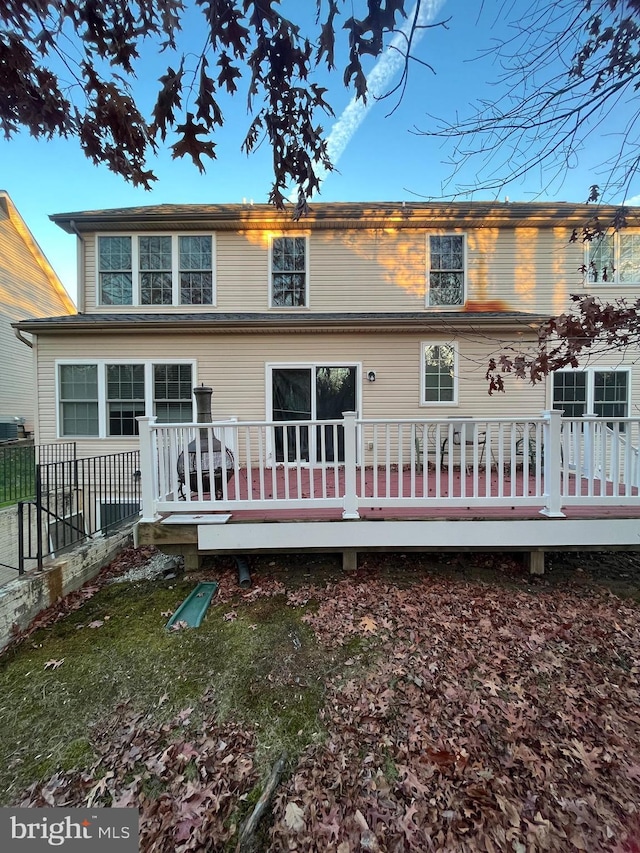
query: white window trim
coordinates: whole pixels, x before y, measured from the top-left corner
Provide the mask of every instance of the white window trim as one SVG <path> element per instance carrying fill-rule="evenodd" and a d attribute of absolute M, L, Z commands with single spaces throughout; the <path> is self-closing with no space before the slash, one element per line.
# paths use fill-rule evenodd
<path fill-rule="evenodd" d="M 425 293 L 425 308 L 431 311 L 441 312 L 444 311 L 459 311 L 463 309 L 467 301 L 468 283 L 468 241 L 466 232 L 456 231 L 430 231 L 425 235 L 426 247 Z M 431 237 L 445 237 L 453 236 L 462 237 L 463 243 L 463 288 L 462 301 L 460 304 L 448 305 L 429 305 L 431 261 L 430 240 Z"/>
<path fill-rule="evenodd" d="M 459 347 L 457 341 L 437 340 L 423 340 L 420 345 L 420 395 L 419 406 L 427 408 L 457 407 L 459 404 L 458 400 L 459 394 Z M 426 377 L 424 351 L 427 346 L 445 346 L 445 345 L 454 347 L 454 356 L 453 377 L 454 381 L 453 392 L 453 400 L 449 401 L 426 401 L 425 386 Z"/>
<path fill-rule="evenodd" d="M 636 289 L 640 283 L 640 279 L 630 282 L 621 282 L 619 277 L 620 267 L 620 241 L 621 233 L 617 231 L 610 235 L 613 239 L 613 256 L 614 270 L 613 277 L 608 281 L 589 281 L 589 267 L 592 242 L 587 241 L 584 245 L 584 263 L 586 271 L 584 278 L 585 287 L 592 289 L 596 288 L 606 290 L 616 287 L 623 289 L 631 288 Z M 625 229 L 624 233 L 633 236 L 640 236 L 637 231 L 634 231 Z"/>
<path fill-rule="evenodd" d="M 268 300 L 269 308 L 278 311 L 303 311 L 310 309 L 310 277 L 309 273 L 310 265 L 309 261 L 310 249 L 310 234 L 301 232 L 287 232 L 281 233 L 271 234 L 269 238 L 268 261 Z M 305 241 L 305 304 L 301 306 L 286 306 L 273 304 L 273 244 L 274 240 L 283 238 L 303 238 Z"/>
<path fill-rule="evenodd" d="M 208 310 L 217 306 L 216 252 L 217 248 L 216 234 L 211 232 L 191 231 L 176 233 L 154 232 L 101 232 L 96 234 L 94 246 L 95 258 L 95 298 L 97 306 L 112 309 L 142 308 L 151 312 L 161 309 L 178 308 L 190 311 L 195 310 Z M 211 238 L 212 255 L 212 302 L 204 304 L 180 303 L 179 237 L 190 237 L 192 236 L 202 236 Z M 172 281 L 172 301 L 170 305 L 141 304 L 140 298 L 139 237 L 170 237 L 172 257 L 171 269 Z M 101 299 L 99 241 L 103 237 L 127 237 L 131 239 L 132 279 L 132 302 L 120 305 L 104 304 Z"/>
<path fill-rule="evenodd" d="M 197 362 L 193 359 L 167 358 L 142 359 L 130 358 L 114 358 L 84 359 L 64 358 L 55 360 L 56 437 L 60 439 L 84 439 L 88 440 L 107 439 L 118 442 L 123 441 L 136 441 L 138 436 L 112 436 L 108 434 L 107 423 L 106 365 L 142 364 L 145 368 L 144 380 L 145 384 L 145 414 L 153 417 L 153 369 L 154 365 L 179 365 L 186 364 L 191 365 L 192 373 L 192 388 L 197 386 Z M 98 401 L 98 435 L 65 435 L 62 431 L 62 406 L 60 396 L 60 372 L 59 367 L 65 365 L 97 365 Z M 192 392 L 192 410 L 195 414 L 195 399 Z"/>
<path fill-rule="evenodd" d="M 570 367 L 556 371 L 549 375 L 548 390 L 548 409 L 553 408 L 554 402 L 554 383 L 553 376 L 557 373 L 584 373 L 587 377 L 586 387 L 587 395 L 585 416 L 596 417 L 594 410 L 595 402 L 595 387 L 594 374 L 604 372 L 627 373 L 627 398 L 626 402 L 627 410 L 626 418 L 630 416 L 632 401 L 632 370 L 630 366 L 621 366 L 597 365 L 583 368 L 574 368 Z"/>

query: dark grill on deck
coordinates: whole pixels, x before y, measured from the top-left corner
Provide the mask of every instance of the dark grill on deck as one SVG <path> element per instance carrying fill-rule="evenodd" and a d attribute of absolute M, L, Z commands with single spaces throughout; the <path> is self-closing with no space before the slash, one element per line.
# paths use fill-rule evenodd
<path fill-rule="evenodd" d="M 223 494 L 223 477 L 228 482 L 233 475 L 234 461 L 233 453 L 227 448 L 223 450 L 221 441 L 212 433 L 210 438 L 208 429 L 200 429 L 198 438 L 191 441 L 188 446 L 188 462 L 189 486 L 191 491 L 198 492 L 198 472 L 197 459 L 198 441 L 201 460 L 202 488 L 204 493 L 213 493 L 218 500 Z M 197 419 L 198 424 L 212 423 L 211 401 L 213 388 L 202 385 L 193 390 L 196 399 Z M 185 500 L 184 489 L 186 482 L 184 454 L 178 456 L 177 467 L 181 498 Z M 211 479 L 212 475 L 214 488 L 211 490 Z"/>

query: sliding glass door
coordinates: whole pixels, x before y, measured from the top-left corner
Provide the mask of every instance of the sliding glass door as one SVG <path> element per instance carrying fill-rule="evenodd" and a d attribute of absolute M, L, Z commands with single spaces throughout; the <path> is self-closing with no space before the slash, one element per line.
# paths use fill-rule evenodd
<path fill-rule="evenodd" d="M 353 365 L 325 365 L 316 364 L 291 367 L 271 367 L 271 387 L 272 419 L 277 421 L 341 420 L 343 412 L 357 410 L 357 367 Z M 312 461 L 316 462 L 344 461 L 344 430 L 339 426 L 336 436 L 332 427 L 317 425 L 314 431 L 307 425 L 291 426 L 275 429 L 275 462 Z"/>

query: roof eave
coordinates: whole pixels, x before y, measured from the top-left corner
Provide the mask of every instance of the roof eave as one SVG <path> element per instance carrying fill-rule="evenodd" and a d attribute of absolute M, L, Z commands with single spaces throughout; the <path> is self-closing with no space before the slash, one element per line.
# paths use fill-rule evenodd
<path fill-rule="evenodd" d="M 76 315 L 71 323 L 67 318 L 41 318 L 21 321 L 12 325 L 20 331 L 35 334 L 71 334 L 94 333 L 113 334 L 133 330 L 138 334 L 166 333 L 170 330 L 221 334 L 238 332 L 295 334 L 333 332 L 365 333 L 372 331 L 383 331 L 403 333 L 435 329 L 467 328 L 471 326 L 520 328 L 534 331 L 549 315 L 518 312 L 498 314 L 486 312 L 463 312 L 454 314 L 447 312 L 410 317 L 395 315 L 374 316 L 318 317 L 245 316 L 219 318 L 210 316 L 194 317 L 179 317 L 175 315 L 161 315 L 152 318 L 136 315 L 100 317 L 93 315 Z"/>

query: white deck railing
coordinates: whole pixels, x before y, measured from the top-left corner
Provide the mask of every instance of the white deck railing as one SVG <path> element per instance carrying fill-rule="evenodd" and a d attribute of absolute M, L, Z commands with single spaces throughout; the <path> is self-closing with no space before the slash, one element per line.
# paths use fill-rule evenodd
<path fill-rule="evenodd" d="M 336 420 L 219 422 L 211 424 L 160 424 L 151 418 L 139 418 L 144 519 L 149 520 L 164 512 L 199 512 L 215 510 L 341 508 L 344 518 L 357 518 L 362 507 L 538 506 L 545 515 L 563 517 L 562 507 L 583 504 L 639 504 L 640 468 L 640 419 L 563 418 L 560 411 L 549 411 L 533 418 L 361 419 L 351 412 Z M 207 475 L 209 459 L 219 471 L 218 479 Z"/>

